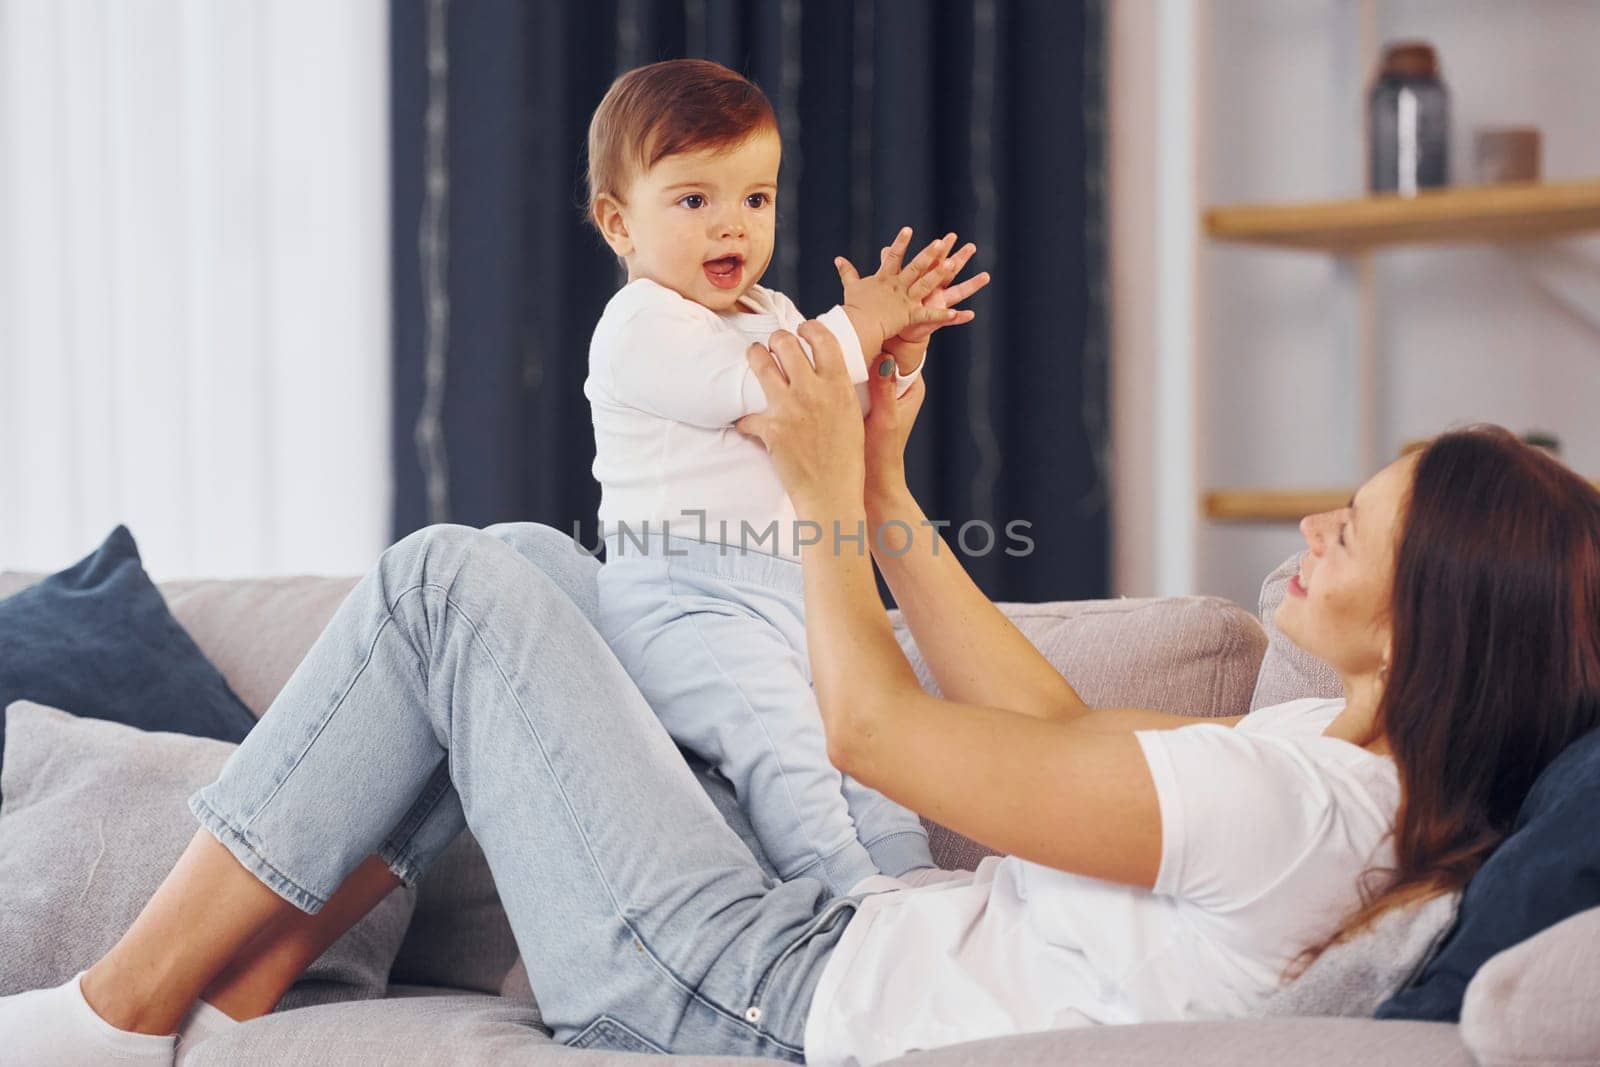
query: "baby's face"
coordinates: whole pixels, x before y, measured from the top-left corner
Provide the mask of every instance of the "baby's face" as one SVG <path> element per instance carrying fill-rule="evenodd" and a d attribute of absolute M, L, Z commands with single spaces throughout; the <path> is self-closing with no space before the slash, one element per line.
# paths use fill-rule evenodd
<path fill-rule="evenodd" d="M 609 232 L 608 241 L 628 265 L 630 281 L 645 277 L 715 311 L 731 310 L 742 295 L 758 282 L 770 263 L 775 237 L 775 201 L 782 144 L 776 130 L 759 131 L 740 145 L 667 156 L 634 181 L 627 194 L 627 206 L 618 208 L 627 232 L 621 242 Z"/>

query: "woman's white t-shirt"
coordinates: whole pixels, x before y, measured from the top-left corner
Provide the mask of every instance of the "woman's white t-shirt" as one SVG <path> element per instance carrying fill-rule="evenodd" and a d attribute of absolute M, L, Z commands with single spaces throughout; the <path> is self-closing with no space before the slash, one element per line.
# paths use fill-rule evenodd
<path fill-rule="evenodd" d="M 1393 760 L 1321 733 L 1345 706 L 1341 700 L 1305 699 L 1256 710 L 1234 725 L 1206 724 L 1135 732 L 1152 773 L 1162 815 L 1162 856 L 1153 890 L 1067 873 L 1012 857 L 987 857 L 969 878 L 864 897 L 819 979 L 807 1021 L 805 1044 L 808 1064 L 876 1063 L 912 1051 L 1000 1035 L 1088 1025 L 1240 1017 L 1278 987 L 1284 967 L 1305 948 L 1331 934 L 1360 904 L 1358 879 L 1368 867 L 1391 868 L 1399 786 Z"/>

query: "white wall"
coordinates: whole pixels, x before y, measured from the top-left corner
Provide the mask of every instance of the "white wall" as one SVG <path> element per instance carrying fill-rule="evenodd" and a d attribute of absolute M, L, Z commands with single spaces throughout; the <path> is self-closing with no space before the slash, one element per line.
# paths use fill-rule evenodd
<path fill-rule="evenodd" d="M 1112 538 L 1111 593 L 1131 595 L 1180 594 L 1192 591 L 1195 581 L 1197 516 L 1193 505 L 1200 472 L 1190 443 L 1195 437 L 1194 378 L 1197 214 L 1195 110 L 1197 0 L 1121 0 L 1109 6 L 1108 266 L 1111 278 Z"/>
<path fill-rule="evenodd" d="M 1378 254 L 1381 455 L 1392 458 L 1403 442 L 1477 419 L 1559 434 L 1569 463 L 1592 478 L 1600 475 L 1600 239 L 1581 237 L 1525 250 L 1481 245 L 1403 249 Z M 1198 267 L 1199 460 L 1203 485 L 1353 486 L 1372 472 L 1358 469 L 1352 292 L 1332 257 L 1202 243 Z M 1361 192 L 1362 114 L 1374 57 L 1359 49 L 1361 4 L 1340 0 L 1213 0 L 1198 5 L 1198 189 L 1202 203 L 1343 197 Z M 1376 6 L 1379 41 L 1420 36 L 1436 45 L 1452 102 L 1453 174 L 1468 177 L 1472 129 L 1483 124 L 1530 123 L 1544 130 L 1544 173 L 1549 179 L 1600 177 L 1600 5 L 1589 0 L 1381 0 Z M 1262 575 L 1302 543 L 1292 527 L 1205 524 L 1199 528 L 1195 589 L 1252 604 Z M 1119 525 L 1127 557 L 1117 572 L 1120 592 L 1154 592 L 1150 551 Z M 1138 262 L 1116 278 L 1132 285 L 1116 298 L 1124 324 L 1157 306 L 1144 277 L 1168 265 Z M 1159 464 L 1188 458 L 1169 455 L 1138 461 L 1136 450 L 1123 448 L 1118 470 L 1135 501 Z M 1123 378 L 1149 369 L 1136 327 L 1118 329 Z M 1136 114 L 1113 101 L 1113 163 L 1119 129 L 1127 141 L 1144 136 Z M 1141 434 L 1135 400 L 1124 397 L 1117 405 L 1119 443 Z M 1138 183 L 1113 169 L 1113 197 L 1125 193 L 1124 214 L 1139 211 Z M 1554 299 L 1546 286 L 1567 293 L 1576 309 Z M 1135 20 L 1151 0 L 1128 0 Z M 1158 145 L 1154 166 L 1166 165 Z"/>
<path fill-rule="evenodd" d="M 380 0 L 143 0 L 0 0 L 0 569 L 57 570 L 91 549 L 118 522 L 129 525 L 153 577 L 363 571 L 386 543 L 390 509 L 387 6 Z"/>
<path fill-rule="evenodd" d="M 1474 419 L 1557 433 L 1572 466 L 1600 478 L 1600 331 L 1540 290 L 1540 275 L 1579 294 L 1590 314 L 1600 319 L 1600 242 L 1591 236 L 1523 252 L 1484 245 L 1398 249 L 1377 256 L 1381 457 L 1396 456 L 1402 443 Z M 1213 245 L 1201 255 L 1206 294 L 1201 360 L 1207 384 L 1205 476 L 1212 484 L 1356 484 L 1372 472 L 1358 469 L 1351 342 L 1340 337 L 1355 321 L 1333 258 Z M 1361 111 L 1374 57 L 1358 55 L 1359 5 L 1336 0 L 1284 4 L 1276 0 L 1214 0 L 1202 42 L 1209 81 L 1201 125 L 1210 141 L 1200 185 L 1208 202 L 1336 197 L 1361 190 Z M 1416 36 L 1434 43 L 1451 96 L 1452 175 L 1469 179 L 1472 130 L 1483 124 L 1530 123 L 1544 131 L 1544 174 L 1552 179 L 1600 176 L 1600 5 L 1588 0 L 1385 0 L 1377 5 L 1379 41 Z M 1294 530 L 1207 525 L 1200 546 L 1199 588 L 1250 603 L 1263 574 L 1302 543 Z"/>
<path fill-rule="evenodd" d="M 1157 67 L 1150 41 L 1154 11 L 1150 0 L 1109 4 L 1107 24 L 1108 186 L 1108 269 L 1110 276 L 1110 330 L 1112 353 L 1109 387 L 1112 416 L 1111 583 L 1112 592 L 1150 593 L 1154 586 L 1154 548 L 1155 510 L 1152 474 L 1155 466 L 1153 390 L 1149 388 L 1155 340 L 1149 308 L 1154 292 L 1149 280 L 1156 253 L 1153 207 L 1155 200 L 1156 140 L 1153 134 Z"/>

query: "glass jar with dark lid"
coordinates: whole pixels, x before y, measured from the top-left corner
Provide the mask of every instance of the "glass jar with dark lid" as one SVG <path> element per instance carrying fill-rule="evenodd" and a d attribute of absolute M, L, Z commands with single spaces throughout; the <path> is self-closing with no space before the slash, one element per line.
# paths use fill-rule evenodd
<path fill-rule="evenodd" d="M 1436 52 L 1430 44 L 1408 40 L 1388 45 L 1369 97 L 1370 188 L 1374 191 L 1414 195 L 1418 189 L 1446 186 L 1449 178 L 1449 102 L 1447 89 L 1440 78 Z"/>

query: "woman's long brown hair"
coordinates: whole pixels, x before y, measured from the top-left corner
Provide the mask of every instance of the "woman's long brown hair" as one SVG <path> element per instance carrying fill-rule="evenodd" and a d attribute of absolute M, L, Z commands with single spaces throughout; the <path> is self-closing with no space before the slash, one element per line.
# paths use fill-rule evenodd
<path fill-rule="evenodd" d="M 1422 448 L 1402 520 L 1391 606 L 1393 648 L 1377 715 L 1399 771 L 1401 798 L 1394 831 L 1396 867 L 1365 872 L 1384 876 L 1385 887 L 1374 897 L 1361 885 L 1363 904 L 1332 937 L 1299 956 L 1300 969 L 1395 906 L 1463 887 L 1506 836 L 1535 779 L 1570 743 L 1600 725 L 1600 493 L 1548 454 L 1491 425 L 1446 433 Z"/>

